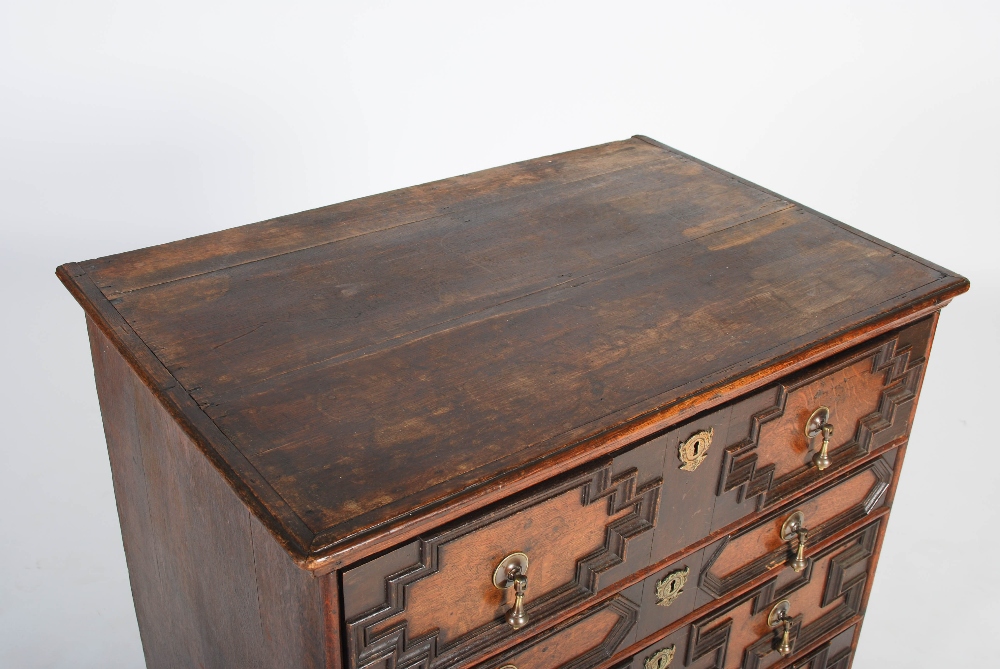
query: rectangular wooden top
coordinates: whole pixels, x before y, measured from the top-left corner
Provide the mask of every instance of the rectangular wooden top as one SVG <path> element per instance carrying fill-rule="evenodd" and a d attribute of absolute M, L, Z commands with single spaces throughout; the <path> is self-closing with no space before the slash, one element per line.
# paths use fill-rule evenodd
<path fill-rule="evenodd" d="M 311 568 L 342 564 L 566 468 L 597 457 L 625 442 L 760 384 L 839 346 L 934 308 L 969 287 L 966 279 L 647 138 L 637 138 L 510 165 L 58 269 L 59 276 L 236 490 L 294 556 Z"/>

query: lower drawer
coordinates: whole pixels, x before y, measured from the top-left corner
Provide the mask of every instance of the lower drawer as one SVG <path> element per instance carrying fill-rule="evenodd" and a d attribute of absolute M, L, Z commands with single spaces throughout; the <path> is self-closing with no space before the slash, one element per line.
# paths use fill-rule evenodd
<path fill-rule="evenodd" d="M 620 593 L 521 644 L 480 666 L 483 669 L 495 667 L 525 669 L 529 668 L 546 669 L 591 669 L 614 655 L 617 651 L 634 643 L 636 636 L 636 624 L 639 614 L 638 601 L 641 595 L 641 583 Z"/>
<path fill-rule="evenodd" d="M 853 644 L 859 624 L 855 624 L 837 635 L 829 641 L 820 645 L 810 652 L 803 654 L 795 660 L 789 669 L 848 669 L 853 652 Z"/>
<path fill-rule="evenodd" d="M 812 569 L 816 550 L 886 505 L 886 494 L 890 486 L 898 450 L 892 449 L 841 478 L 833 481 L 790 505 L 777 509 L 726 535 L 702 549 L 689 554 L 657 570 L 644 580 L 640 618 L 636 638 L 645 638 L 673 625 L 693 612 L 729 598 L 731 594 L 746 589 L 772 573 L 777 573 L 795 561 L 800 548 L 799 535 L 788 531 L 793 521 L 797 520 L 806 540 L 802 547 L 802 562 L 798 566 L 806 570 Z"/>
<path fill-rule="evenodd" d="M 815 644 L 855 621 L 860 614 L 865 585 L 874 566 L 873 556 L 882 522 L 880 518 L 812 555 L 805 569 L 798 573 L 788 566 L 765 582 L 712 610 L 695 621 L 668 634 L 634 656 L 631 665 L 635 669 L 663 669 L 667 667 L 701 669 L 766 669 L 785 659 L 779 651 L 787 620 L 788 638 L 793 666 L 812 669 L 829 669 L 829 661 L 840 662 L 845 637 L 837 633 L 838 647 L 829 646 L 823 658 L 819 657 L 825 644 L 818 649 Z"/>
<path fill-rule="evenodd" d="M 714 600 L 723 600 L 782 564 L 798 539 L 781 536 L 780 507 L 804 494 L 799 508 L 811 547 L 859 521 L 879 506 L 890 483 L 893 462 L 890 455 L 870 461 L 868 455 L 905 437 L 934 322 L 928 319 L 823 361 L 745 398 L 711 409 L 657 435 L 640 440 L 617 453 L 561 475 L 341 571 L 346 662 L 348 669 L 410 668 L 446 669 L 477 660 L 601 599 L 670 555 L 686 555 L 670 582 L 679 595 L 687 578 L 698 585 L 698 599 L 684 598 L 659 617 L 644 614 L 639 638 Z M 708 536 L 734 528 L 721 547 L 692 556 L 689 549 Z M 810 465 L 832 436 L 829 468 Z M 507 612 L 520 600 L 524 613 L 506 620 Z"/>
<path fill-rule="evenodd" d="M 787 565 L 764 582 L 712 608 L 692 622 L 673 628 L 667 627 L 646 637 L 654 640 L 630 658 L 613 665 L 635 669 L 765 669 L 779 664 L 797 669 L 847 669 L 854 632 L 859 623 L 864 590 L 874 565 L 874 554 L 884 516 L 811 554 L 801 572 Z M 478 666 L 477 669 L 580 669 L 604 665 L 632 644 L 646 611 L 640 610 L 637 584 L 548 632 L 516 646 Z M 791 651 L 784 655 L 779 651 L 783 638 Z"/>

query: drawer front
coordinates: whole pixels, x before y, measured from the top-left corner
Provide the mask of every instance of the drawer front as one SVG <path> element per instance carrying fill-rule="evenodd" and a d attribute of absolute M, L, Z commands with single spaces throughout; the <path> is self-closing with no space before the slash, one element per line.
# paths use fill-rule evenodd
<path fill-rule="evenodd" d="M 802 555 L 808 568 L 811 558 L 811 546 L 818 545 L 886 504 L 886 493 L 891 484 L 898 449 L 893 449 L 864 465 L 847 477 L 823 487 L 791 506 L 774 511 L 731 533 L 706 550 L 698 578 L 699 591 L 696 606 L 728 595 L 778 567 L 793 562 L 799 547 L 799 536 L 793 529 L 798 526 L 806 532 Z"/>
<path fill-rule="evenodd" d="M 633 656 L 631 669 L 765 669 L 780 663 L 800 669 L 847 669 L 856 625 L 860 616 L 864 589 L 874 565 L 874 555 L 882 519 L 878 519 L 813 555 L 809 568 L 799 573 L 787 567 L 773 578 L 723 604 L 692 623 L 670 633 Z M 782 628 L 769 626 L 769 614 L 782 601 L 788 601 L 791 653 L 785 658 L 778 651 Z M 532 668 L 518 665 L 518 669 Z"/>
<path fill-rule="evenodd" d="M 858 630 L 858 625 L 853 625 L 826 643 L 822 644 L 814 650 L 803 655 L 792 664 L 790 669 L 848 669 L 852 656 L 854 639 Z"/>
<path fill-rule="evenodd" d="M 661 501 L 659 518 L 653 533 L 653 560 L 657 561 L 684 549 L 708 535 L 712 530 L 719 478 L 729 436 L 732 407 L 726 406 L 697 417 L 637 447 L 636 450 L 656 450 L 663 461 Z"/>
<path fill-rule="evenodd" d="M 642 583 L 641 614 L 637 627 L 637 638 L 642 639 L 647 637 L 685 617 L 701 605 L 699 602 L 705 598 L 698 593 L 698 580 L 703 562 L 714 551 L 714 546 L 709 546 L 684 557 L 648 576 Z"/>
<path fill-rule="evenodd" d="M 877 447 L 906 434 L 933 331 L 933 319 L 926 319 L 823 363 L 749 397 L 702 414 L 579 472 L 566 475 L 486 512 L 482 512 L 341 573 L 348 668 L 413 667 L 438 668 L 472 660 L 533 631 L 514 628 L 503 619 L 515 602 L 514 588 L 494 588 L 494 570 L 508 556 L 521 552 L 528 557 L 524 603 L 529 619 L 537 624 L 585 603 L 620 580 L 706 537 L 829 477 L 833 482 L 844 467 Z M 775 526 L 784 519 L 769 516 L 727 537 L 726 544 L 688 557 L 690 577 L 698 587 L 689 610 L 724 596 L 786 560 Z M 891 477 L 892 457 L 882 457 L 852 474 L 851 480 L 810 495 L 802 504 L 813 542 L 820 541 L 878 507 Z M 803 428 L 812 410 L 827 405 L 835 428 L 830 467 L 821 472 L 810 463 L 817 445 L 806 440 Z M 661 607 L 640 626 L 668 624 Z M 689 606 L 683 597 L 667 618 Z"/>
<path fill-rule="evenodd" d="M 687 555 L 654 572 L 642 582 L 641 615 L 637 625 L 637 638 L 645 638 L 685 617 L 693 611 L 765 577 L 767 573 L 784 568 L 795 556 L 798 540 L 784 541 L 780 533 L 785 520 L 794 512 L 802 512 L 808 534 L 803 554 L 806 570 L 811 568 L 814 552 L 809 546 L 820 544 L 882 506 L 891 481 L 896 452 L 894 448 L 841 481 L 833 481 L 795 504 L 768 515 L 704 548 Z"/>
<path fill-rule="evenodd" d="M 880 447 L 907 435 L 933 332 L 934 318 L 928 318 L 812 367 L 752 395 L 688 421 L 635 448 L 660 453 L 664 463 L 659 517 L 653 532 L 653 562 L 670 556 L 713 532 L 737 524 L 749 515 L 771 508 L 806 489 L 833 478 L 846 467 Z M 812 462 L 823 439 L 807 439 L 804 429 L 813 411 L 822 406 L 829 407 L 829 424 L 835 426 L 829 447 L 830 465 L 821 471 Z"/>
<path fill-rule="evenodd" d="M 522 553 L 528 557 L 524 603 L 532 622 L 540 621 L 588 599 L 603 588 L 648 565 L 652 533 L 657 516 L 661 483 L 662 455 L 648 462 L 650 451 L 635 450 L 582 473 L 565 477 L 535 493 L 411 543 L 343 573 L 344 611 L 348 645 L 348 662 L 350 667 L 447 667 L 489 651 L 495 644 L 519 635 L 527 637 L 532 627 L 517 631 L 503 619 L 515 601 L 514 588 L 498 589 L 494 584 L 495 569 L 509 554 Z"/>
<path fill-rule="evenodd" d="M 725 449 L 712 530 L 720 529 L 749 514 L 782 502 L 810 484 L 830 476 L 883 445 L 908 433 L 931 342 L 935 322 L 932 316 L 799 373 L 732 406 L 728 445 Z M 814 463 L 824 441 L 822 432 L 809 439 L 805 429 L 816 409 L 829 408 L 826 424 L 832 426 L 829 442 L 829 465 L 822 470 Z"/>
<path fill-rule="evenodd" d="M 633 586 L 566 621 L 476 666 L 476 669 L 491 669 L 515 667 L 519 669 L 590 669 L 609 659 L 619 650 L 631 645 L 636 640 L 636 622 L 639 616 L 639 598 L 641 594 L 641 586 Z"/>

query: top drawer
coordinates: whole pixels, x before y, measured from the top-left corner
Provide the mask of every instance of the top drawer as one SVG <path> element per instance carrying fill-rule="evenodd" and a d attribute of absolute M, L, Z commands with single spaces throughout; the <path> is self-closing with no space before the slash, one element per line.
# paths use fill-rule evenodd
<path fill-rule="evenodd" d="M 530 636 L 532 625 L 517 630 L 504 619 L 515 600 L 514 589 L 494 586 L 495 569 L 511 554 L 527 555 L 524 601 L 530 619 L 536 623 L 582 603 L 639 570 L 662 561 L 709 535 L 793 494 L 843 468 L 876 447 L 905 434 L 933 331 L 933 319 L 928 319 L 828 360 L 744 399 L 709 412 L 577 472 L 561 476 L 488 511 L 478 513 L 342 573 L 349 667 L 444 667 L 468 660 L 513 636 Z M 806 439 L 804 428 L 813 410 L 826 405 L 833 434 L 829 449 L 830 465 L 821 471 L 811 463 L 819 443 Z"/>
<path fill-rule="evenodd" d="M 879 447 L 908 434 L 933 335 L 935 318 L 928 317 L 892 334 L 884 336 L 789 377 L 732 406 L 730 437 L 723 456 L 713 530 L 726 526 L 753 511 L 762 510 L 790 498 L 805 487 L 840 470 Z M 828 439 L 828 464 L 817 466 L 825 435 Z M 818 429 L 822 423 L 828 431 Z"/>
<path fill-rule="evenodd" d="M 497 568 L 511 553 L 527 555 L 525 604 L 530 618 L 537 622 L 586 600 L 600 590 L 648 564 L 652 530 L 658 508 L 661 462 L 635 461 L 635 452 L 561 478 L 498 508 L 457 523 L 343 573 L 344 608 L 350 667 L 381 667 L 388 658 L 395 667 L 444 667 L 473 657 L 493 644 L 516 634 L 530 635 L 531 629 L 516 630 L 503 619 L 515 601 L 514 588 L 499 588 L 493 583 Z"/>
<path fill-rule="evenodd" d="M 694 419 L 632 449 L 635 458 L 663 457 L 660 509 L 654 524 L 651 563 L 659 562 L 707 536 L 788 499 L 843 470 L 872 451 L 907 434 L 930 347 L 935 320 L 931 317 L 827 359 L 735 402 Z M 828 448 L 829 465 L 821 470 L 813 462 L 822 446 L 822 433 L 811 439 L 805 435 L 811 415 L 822 407 L 828 409 L 826 424 L 833 427 Z"/>

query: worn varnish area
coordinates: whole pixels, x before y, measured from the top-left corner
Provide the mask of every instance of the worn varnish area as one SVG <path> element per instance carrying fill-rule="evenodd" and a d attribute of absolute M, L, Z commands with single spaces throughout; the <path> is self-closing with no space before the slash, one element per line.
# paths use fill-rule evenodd
<path fill-rule="evenodd" d="M 851 252 L 849 234 L 830 226 L 815 231 L 805 213 L 789 210 L 772 215 L 786 218 L 781 246 L 769 252 L 730 248 L 708 276 L 695 258 L 700 239 L 580 281 L 534 295 L 451 329 L 356 358 L 313 365 L 242 391 L 223 405 L 206 410 L 311 527 L 333 526 L 439 484 L 440 493 L 461 490 L 467 483 L 454 477 L 496 462 L 494 469 L 514 466 L 530 457 L 559 445 L 559 435 L 577 426 L 615 423 L 607 414 L 695 382 L 710 370 L 725 369 L 745 359 L 748 350 L 769 350 L 794 332 L 809 331 L 852 314 L 859 292 L 881 302 L 898 289 L 879 279 L 891 266 L 915 284 L 934 278 L 930 272 L 886 251 L 868 275 L 849 264 L 825 265 L 830 246 L 842 246 L 842 256 Z M 786 279 L 808 273 L 815 283 L 807 289 L 805 279 Z M 726 298 L 738 293 L 751 293 L 737 304 Z"/>
<path fill-rule="evenodd" d="M 204 402 L 220 399 L 245 386 L 310 365 L 385 348 L 400 337 L 411 339 L 424 331 L 555 286 L 571 284 L 587 276 L 685 241 L 690 237 L 663 217 L 664 210 L 686 207 L 688 215 L 710 222 L 703 235 L 791 205 L 753 191 L 731 193 L 726 179 L 718 175 L 707 181 L 698 165 L 667 157 L 636 170 L 622 170 L 565 186 L 543 199 L 515 198 L 462 214 L 446 213 L 420 223 L 366 234 L 284 255 L 155 286 L 119 298 L 118 308 L 145 340 L 164 343 L 156 352 L 186 387 L 202 389 L 195 395 Z M 247 309 L 247 295 L 257 296 L 253 310 Z"/>
<path fill-rule="evenodd" d="M 941 288 L 963 281 L 679 154 L 633 139 L 482 172 L 82 264 L 83 268 L 159 360 L 313 533 L 318 544 L 353 536 L 539 460 L 573 443 L 715 384 L 785 358 L 818 341 L 899 309 Z"/>

